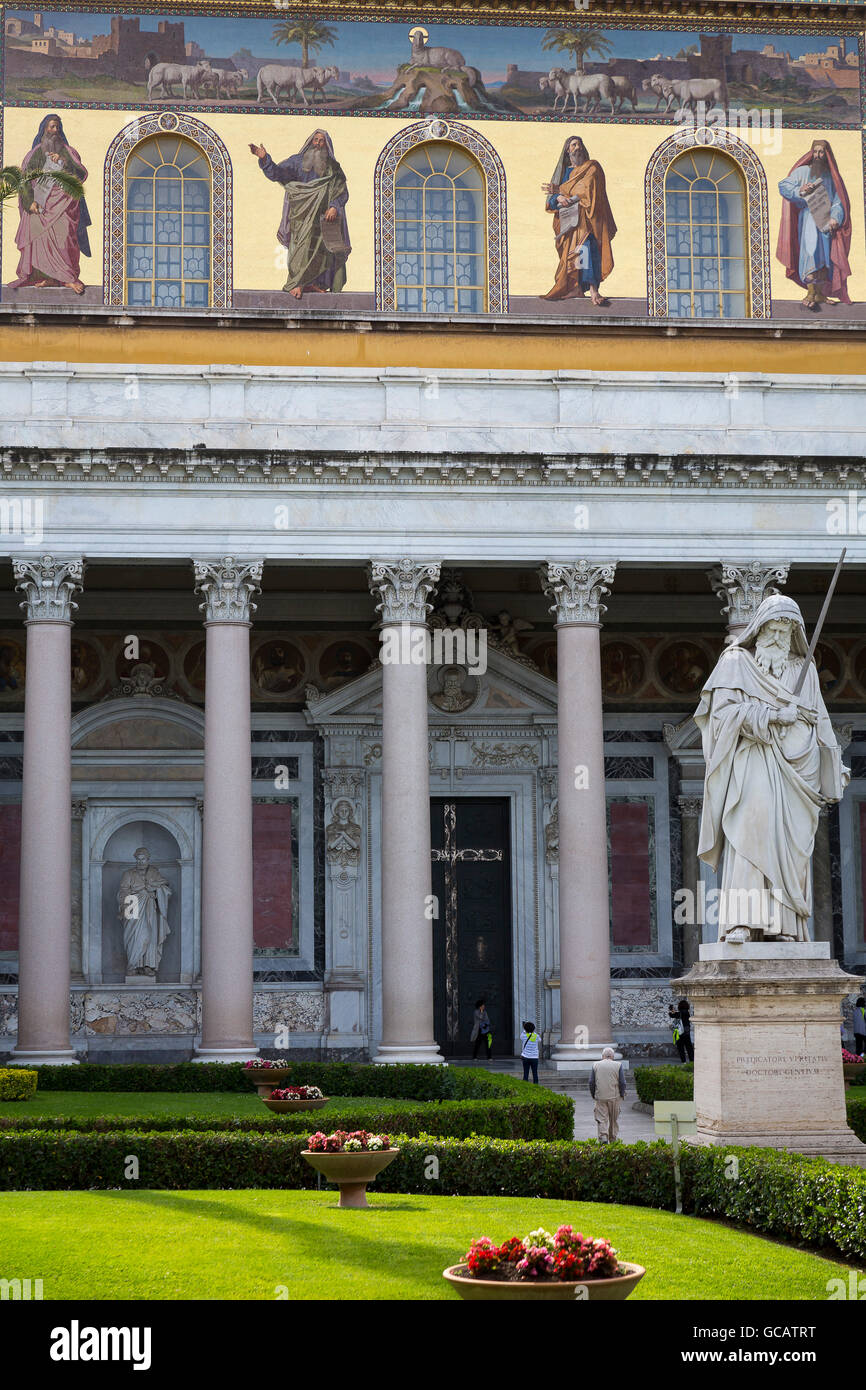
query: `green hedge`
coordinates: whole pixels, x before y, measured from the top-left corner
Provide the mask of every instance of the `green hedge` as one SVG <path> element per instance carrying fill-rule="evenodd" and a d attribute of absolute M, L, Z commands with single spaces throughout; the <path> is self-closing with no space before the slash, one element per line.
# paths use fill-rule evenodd
<path fill-rule="evenodd" d="M 317 1085 L 327 1094 L 345 1096 L 360 1095 L 427 1100 L 459 1099 L 464 1097 L 501 1096 L 529 1089 L 517 1078 L 491 1075 L 480 1069 L 421 1065 L 374 1066 L 369 1064 L 291 1061 L 285 1083 Z M 205 1092 L 248 1092 L 254 1089 L 241 1064 L 100 1064 L 84 1063 L 74 1067 L 45 1065 L 39 1068 L 39 1088 L 44 1091 Z"/>
<path fill-rule="evenodd" d="M 647 1067 L 636 1067 L 633 1074 L 639 1100 L 647 1105 L 657 1100 L 693 1100 L 694 1072 L 693 1063 L 678 1064 Z"/>
<path fill-rule="evenodd" d="M 0 1068 L 0 1102 L 10 1102 L 28 1100 L 32 1098 L 37 1088 L 37 1071 L 30 1069 L 16 1068 Z"/>
<path fill-rule="evenodd" d="M 108 1133 L 6 1131 L 0 1134 L 0 1188 L 7 1190 L 311 1188 L 317 1186 L 317 1176 L 299 1155 L 307 1137 L 220 1133 Z M 501 1195 L 619 1203 L 674 1210 L 674 1187 L 670 1147 L 664 1143 L 600 1145 L 597 1141 L 545 1143 L 483 1138 L 397 1137 L 401 1156 L 379 1176 L 373 1190 L 460 1195 Z M 683 1209 L 686 1214 L 727 1219 L 772 1236 L 838 1250 L 842 1256 L 866 1260 L 866 1171 L 766 1149 L 686 1146 L 682 1149 Z M 123 1176 L 130 1154 L 139 1160 L 139 1179 L 133 1182 Z M 431 1156 L 438 1158 L 438 1178 L 428 1177 Z M 738 1159 L 738 1175 L 731 1178 L 731 1155 Z"/>
<path fill-rule="evenodd" d="M 856 1099 L 847 1101 L 847 1117 L 848 1125 L 862 1142 L 866 1143 L 866 1100 Z"/>
<path fill-rule="evenodd" d="M 515 1096 L 419 1104 L 418 1109 L 389 1109 L 387 1101 L 361 1103 L 355 1108 L 342 1098 L 321 1111 L 292 1114 L 271 1114 L 263 1106 L 261 1116 L 226 1117 L 146 1115 L 51 1116 L 19 1117 L 0 1113 L 0 1133 L 12 1130 L 73 1131 L 103 1134 L 113 1132 L 197 1132 L 285 1134 L 309 1134 L 311 1129 L 364 1128 L 374 1132 L 421 1134 L 435 1129 L 437 1135 L 461 1138 L 475 1134 L 510 1139 L 564 1140 L 573 1137 L 573 1102 L 567 1097 L 534 1086 Z"/>

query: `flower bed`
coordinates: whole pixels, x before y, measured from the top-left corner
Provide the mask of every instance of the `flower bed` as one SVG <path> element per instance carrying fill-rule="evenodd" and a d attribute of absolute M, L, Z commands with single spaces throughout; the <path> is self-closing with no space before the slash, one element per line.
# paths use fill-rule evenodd
<path fill-rule="evenodd" d="M 512 1235 L 499 1247 L 487 1236 L 473 1242 L 464 1258 L 469 1274 L 474 1278 L 508 1281 L 568 1282 L 617 1276 L 621 1272 L 615 1251 L 608 1240 L 586 1238 L 568 1225 L 561 1225 L 553 1235 L 540 1227 L 522 1239 Z"/>
<path fill-rule="evenodd" d="M 270 1099 L 277 1101 L 308 1100 L 324 1099 L 323 1093 L 318 1087 L 301 1085 L 303 1086 L 286 1086 L 282 1088 L 275 1088 L 270 1094 Z"/>
<path fill-rule="evenodd" d="M 378 1152 L 392 1148 L 390 1137 L 386 1134 L 376 1134 L 363 1130 L 348 1132 L 339 1130 L 327 1136 L 322 1132 L 317 1132 L 310 1136 L 306 1149 L 312 1153 Z"/>

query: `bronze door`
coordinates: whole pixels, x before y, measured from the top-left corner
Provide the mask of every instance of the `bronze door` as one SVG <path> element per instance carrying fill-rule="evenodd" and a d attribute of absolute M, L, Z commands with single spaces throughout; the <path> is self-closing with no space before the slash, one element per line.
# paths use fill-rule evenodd
<path fill-rule="evenodd" d="M 493 1033 L 493 1056 L 511 1056 L 513 1049 L 511 973 L 512 930 L 511 917 L 509 803 L 505 798 L 450 798 L 431 801 L 431 829 L 433 888 L 439 915 L 433 920 L 435 1037 L 444 1056 L 471 1056 L 470 1037 L 476 1000 L 485 997 Z"/>

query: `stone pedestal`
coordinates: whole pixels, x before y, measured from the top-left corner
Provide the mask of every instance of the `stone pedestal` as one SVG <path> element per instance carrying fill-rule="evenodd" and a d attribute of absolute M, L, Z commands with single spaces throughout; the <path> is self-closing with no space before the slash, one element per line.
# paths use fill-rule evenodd
<path fill-rule="evenodd" d="M 864 982 L 843 972 L 825 943 L 765 943 L 701 945 L 699 962 L 675 986 L 690 999 L 695 1027 L 695 1093 L 698 1133 L 691 1143 L 770 1147 L 866 1167 L 866 1148 L 847 1126 L 840 1040 L 840 1004 L 850 992 L 862 992 Z"/>

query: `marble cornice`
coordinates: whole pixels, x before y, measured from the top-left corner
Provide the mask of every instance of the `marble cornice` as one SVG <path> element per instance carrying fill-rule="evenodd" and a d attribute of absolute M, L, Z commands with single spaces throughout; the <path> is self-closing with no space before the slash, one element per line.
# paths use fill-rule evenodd
<path fill-rule="evenodd" d="M 866 488 L 866 459 L 738 456 L 731 455 L 553 454 L 381 454 L 342 452 L 318 455 L 285 451 L 157 450 L 55 450 L 12 447 L 0 450 L 0 477 L 5 481 L 119 484 L 217 486 L 361 485 L 422 488 L 450 484 L 454 486 L 624 488 L 660 490 L 702 488 L 779 490 L 788 492 Z"/>

